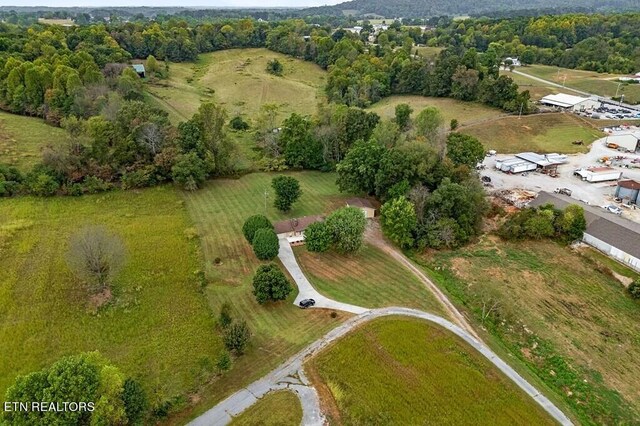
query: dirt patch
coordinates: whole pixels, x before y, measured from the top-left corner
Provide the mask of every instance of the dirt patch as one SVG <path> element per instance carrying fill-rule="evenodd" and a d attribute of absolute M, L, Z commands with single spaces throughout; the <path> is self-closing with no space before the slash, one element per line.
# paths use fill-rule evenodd
<path fill-rule="evenodd" d="M 460 278 L 465 279 L 469 279 L 470 277 L 469 271 L 472 265 L 467 259 L 463 258 L 452 258 L 451 261 L 451 265 L 450 269 L 454 274 Z"/>
<path fill-rule="evenodd" d="M 93 312 L 97 312 L 100 308 L 104 306 L 110 302 L 112 298 L 112 294 L 111 289 L 108 287 L 98 293 L 94 294 L 90 296 L 88 304 L 88 309 Z"/>

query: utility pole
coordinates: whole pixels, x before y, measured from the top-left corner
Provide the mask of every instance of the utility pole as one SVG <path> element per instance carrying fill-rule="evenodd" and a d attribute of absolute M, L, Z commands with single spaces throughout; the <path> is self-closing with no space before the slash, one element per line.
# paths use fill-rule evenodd
<path fill-rule="evenodd" d="M 622 84 L 621 82 L 619 83 L 618 84 L 615 96 L 616 99 L 618 96 L 619 90 Z"/>
<path fill-rule="evenodd" d="M 523 111 L 523 107 L 524 103 L 522 101 L 520 108 L 519 116 L 518 119 L 521 119 L 522 111 Z"/>
<path fill-rule="evenodd" d="M 265 216 L 267 213 L 267 203 L 268 193 L 268 189 L 265 189 L 264 192 L 264 206 Z"/>

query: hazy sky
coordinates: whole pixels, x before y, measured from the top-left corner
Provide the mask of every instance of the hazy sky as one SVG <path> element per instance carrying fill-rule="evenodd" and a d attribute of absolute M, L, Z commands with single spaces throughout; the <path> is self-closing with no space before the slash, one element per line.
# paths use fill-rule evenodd
<path fill-rule="evenodd" d="M 0 6 L 48 6 L 52 7 L 85 6 L 95 6 L 99 7 L 106 6 L 172 6 L 195 7 L 207 7 L 211 8 L 220 7 L 306 7 L 340 3 L 347 0 L 239 0 L 158 0 L 0 0 Z"/>

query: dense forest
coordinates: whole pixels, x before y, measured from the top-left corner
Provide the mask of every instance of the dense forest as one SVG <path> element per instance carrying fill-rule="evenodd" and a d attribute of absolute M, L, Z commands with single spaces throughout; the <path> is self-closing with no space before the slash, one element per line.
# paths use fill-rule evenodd
<path fill-rule="evenodd" d="M 592 12 L 601 11 L 613 11 L 636 10 L 638 6 L 637 0 L 567 0 L 561 3 L 556 0 L 487 0 L 471 2 L 455 2 L 444 0 L 353 0 L 333 6 L 327 6 L 305 9 L 303 13 L 309 15 L 338 15 L 351 14 L 356 16 L 375 15 L 388 18 L 419 18 L 446 15 L 450 16 L 479 15 L 485 14 L 491 16 L 493 12 L 499 11 L 536 10 L 572 9 Z"/>

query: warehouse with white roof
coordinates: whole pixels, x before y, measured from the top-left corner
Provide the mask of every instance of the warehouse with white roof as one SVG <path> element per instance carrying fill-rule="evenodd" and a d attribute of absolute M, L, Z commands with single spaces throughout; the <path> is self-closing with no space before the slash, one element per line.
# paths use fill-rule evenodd
<path fill-rule="evenodd" d="M 558 108 L 565 110 L 578 112 L 581 111 L 593 110 L 599 108 L 601 104 L 596 97 L 588 98 L 560 93 L 558 94 L 554 94 L 543 97 L 540 101 L 541 104 Z"/>

